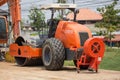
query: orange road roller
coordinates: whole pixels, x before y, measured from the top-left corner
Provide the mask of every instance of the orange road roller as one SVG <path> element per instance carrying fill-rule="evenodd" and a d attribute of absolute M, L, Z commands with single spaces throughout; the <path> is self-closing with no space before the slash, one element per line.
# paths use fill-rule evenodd
<path fill-rule="evenodd" d="M 10 45 L 10 54 L 15 57 L 15 59 L 18 65 L 23 66 L 30 65 L 34 65 L 38 64 L 42 65 L 43 64 L 47 70 L 58 70 L 62 69 L 63 65 L 65 60 L 73 60 L 74 63 L 78 72 L 82 68 L 89 69 L 87 70 L 98 72 L 98 69 L 99 65 L 103 58 L 105 49 L 104 43 L 101 39 L 97 38 L 93 38 L 91 32 L 86 26 L 79 24 L 76 20 L 76 14 L 79 12 L 76 10 L 74 5 L 61 4 L 57 4 L 57 5 L 45 7 L 42 7 L 42 9 L 49 9 L 52 13 L 51 19 L 48 20 L 48 28 L 49 28 L 47 33 L 48 33 L 47 35 L 43 33 L 45 33 L 45 28 L 41 30 L 43 30 L 42 35 L 39 35 L 40 39 L 38 41 L 37 45 L 34 45 L 25 40 L 23 37 L 19 36 L 14 43 Z M 74 12 L 74 16 L 75 15 L 73 20 L 65 19 L 58 20 L 53 18 L 56 9 L 68 9 Z"/>

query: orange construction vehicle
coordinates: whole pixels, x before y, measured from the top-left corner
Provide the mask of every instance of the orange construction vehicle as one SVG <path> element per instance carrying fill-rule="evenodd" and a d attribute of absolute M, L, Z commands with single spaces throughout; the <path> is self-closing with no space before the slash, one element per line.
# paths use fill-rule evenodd
<path fill-rule="evenodd" d="M 0 61 L 4 60 L 5 58 L 4 59 L 5 49 L 2 44 L 8 43 L 7 42 L 7 36 L 8 30 L 6 29 L 8 29 L 6 21 L 6 18 L 2 16 L 0 16 Z"/>
<path fill-rule="evenodd" d="M 48 70 L 60 70 L 63 66 L 65 60 L 73 60 L 77 69 L 78 73 L 80 69 L 81 68 L 85 68 L 92 71 L 98 71 L 98 67 L 103 57 L 105 48 L 102 40 L 98 38 L 93 38 L 91 32 L 87 27 L 76 22 L 76 17 L 78 12 L 79 11 L 75 10 L 76 5 L 72 4 L 52 4 L 54 5 L 42 6 L 41 9 L 48 9 L 52 11 L 51 19 L 49 19 L 48 24 L 49 27 L 48 34 L 47 36 L 43 34 L 40 38 L 39 43 L 35 46 L 31 46 L 23 37 L 19 36 L 16 38 L 15 43 L 11 44 L 10 47 L 10 54 L 15 57 L 15 59 L 18 65 L 22 66 L 38 64 L 44 64 L 45 68 Z M 65 19 L 61 20 L 54 19 L 54 14 L 57 9 L 68 9 L 74 12 L 74 20 L 70 21 L 69 19 Z M 15 1 L 17 0 L 13 0 Z M 44 33 L 44 30 L 43 31 Z"/>
<path fill-rule="evenodd" d="M 20 5 L 20 0 L 0 0 L 0 6 L 4 5 L 6 3 L 9 5 L 10 15 L 12 19 L 12 26 L 14 39 L 18 37 L 20 34 L 19 24 L 21 19 L 21 14 L 20 10 L 21 12 Z M 2 27 L 1 25 L 0 29 Z"/>
<path fill-rule="evenodd" d="M 9 31 L 7 22 L 6 17 L 2 16 L 0 16 L 0 44 L 6 44 L 8 41 L 8 35 L 11 35 L 9 33 L 12 31 L 13 31 L 14 34 L 13 35 L 14 39 L 18 37 L 20 33 L 19 25 L 20 19 L 20 3 L 19 5 L 20 1 L 21 0 L 0 0 L 0 6 L 4 5 L 6 2 L 9 6 L 10 14 L 12 22 L 12 28 L 11 29 L 13 30 L 10 30 Z M 2 46 L 0 46 L 0 58 L 3 57 L 3 53 L 4 54 L 6 49 Z"/>
<path fill-rule="evenodd" d="M 7 37 L 8 29 L 6 21 L 6 18 L 2 16 L 0 16 L 0 43 L 7 43 Z"/>

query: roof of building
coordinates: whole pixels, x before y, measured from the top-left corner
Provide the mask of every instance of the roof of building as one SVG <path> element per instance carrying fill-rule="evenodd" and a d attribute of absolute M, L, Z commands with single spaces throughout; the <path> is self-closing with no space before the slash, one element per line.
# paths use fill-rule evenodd
<path fill-rule="evenodd" d="M 102 20 L 102 16 L 98 13 L 90 9 L 86 8 L 81 8 L 80 10 L 79 8 L 79 13 L 77 15 L 76 20 L 84 21 L 85 19 L 85 21 L 88 20 Z M 69 13 L 67 16 L 68 19 L 73 19 L 74 17 L 74 13 L 72 12 L 73 13 Z"/>
<path fill-rule="evenodd" d="M 104 40 L 110 42 L 110 41 L 115 42 L 116 42 L 120 41 L 120 34 L 116 34 L 115 33 L 114 38 L 111 39 L 111 40 L 107 38 L 104 38 Z"/>
<path fill-rule="evenodd" d="M 116 34 L 112 40 L 113 41 L 120 41 L 120 34 Z"/>

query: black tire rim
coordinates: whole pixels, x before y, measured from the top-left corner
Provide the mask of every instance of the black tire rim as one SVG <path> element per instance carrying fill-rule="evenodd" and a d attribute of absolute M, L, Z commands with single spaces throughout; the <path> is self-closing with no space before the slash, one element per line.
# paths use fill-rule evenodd
<path fill-rule="evenodd" d="M 44 56 L 43 60 L 44 58 L 44 63 L 45 65 L 49 65 L 51 62 L 52 57 L 51 59 L 52 56 L 51 53 L 51 48 L 49 46 L 45 46 L 44 52 Z"/>

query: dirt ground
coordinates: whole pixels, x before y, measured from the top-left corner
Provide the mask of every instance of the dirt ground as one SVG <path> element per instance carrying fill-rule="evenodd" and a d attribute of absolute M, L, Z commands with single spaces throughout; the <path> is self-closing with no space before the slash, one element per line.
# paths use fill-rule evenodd
<path fill-rule="evenodd" d="M 96 73 L 90 72 L 86 70 L 82 70 L 79 74 L 77 73 L 75 67 L 64 67 L 63 70 L 57 71 L 50 71 L 43 69 L 45 68 L 40 66 L 24 67 L 20 67 L 18 66 L 14 63 L 0 62 L 0 80 L 120 80 L 120 71 L 114 71 L 106 70 L 102 70 L 100 69 L 98 73 Z"/>

